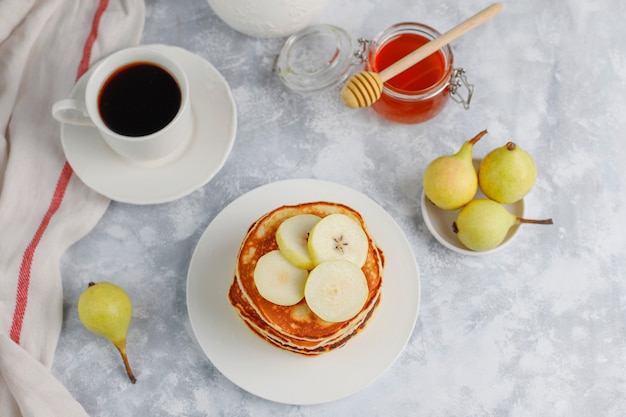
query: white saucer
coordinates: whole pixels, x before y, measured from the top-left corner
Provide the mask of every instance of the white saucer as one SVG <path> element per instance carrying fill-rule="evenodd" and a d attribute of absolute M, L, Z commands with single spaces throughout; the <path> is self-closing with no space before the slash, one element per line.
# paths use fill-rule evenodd
<path fill-rule="evenodd" d="M 164 45 L 150 45 L 172 56 L 187 72 L 191 88 L 191 104 L 194 121 L 194 132 L 186 148 L 178 155 L 156 164 L 143 164 L 135 163 L 115 153 L 104 141 L 95 128 L 65 124 L 61 125 L 61 142 L 67 159 L 77 176 L 89 187 L 113 200 L 133 204 L 154 204 L 172 201 L 187 195 L 206 184 L 223 166 L 232 148 L 236 134 L 237 123 L 236 106 L 229 87 L 225 80 L 212 64 L 182 48 Z M 71 93 L 71 98 L 83 96 L 88 73 L 77 82 Z"/>

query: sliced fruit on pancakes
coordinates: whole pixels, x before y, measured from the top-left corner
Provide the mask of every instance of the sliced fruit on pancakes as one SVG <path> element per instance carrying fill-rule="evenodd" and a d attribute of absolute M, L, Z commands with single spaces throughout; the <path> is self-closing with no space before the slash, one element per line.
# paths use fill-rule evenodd
<path fill-rule="evenodd" d="M 311 270 L 315 266 L 309 253 L 308 244 L 309 233 L 312 227 L 321 220 L 321 217 L 313 214 L 300 214 L 289 218 L 281 223 L 276 232 L 276 240 L 279 248 L 284 257 L 293 264 L 304 269 Z"/>
<path fill-rule="evenodd" d="M 325 261 L 341 259 L 351 261 L 359 267 L 364 265 L 368 255 L 369 240 L 361 225 L 345 214 L 339 213 L 326 216 L 312 227 L 308 241 L 308 249 L 314 264 L 317 265 Z"/>
<path fill-rule="evenodd" d="M 260 294 L 267 300 L 277 305 L 286 306 L 294 305 L 301 301 L 304 297 L 305 282 L 307 281 L 308 271 L 294 265 L 286 259 L 279 250 L 274 250 L 265 254 L 258 259 L 256 267 L 254 271 L 254 282 Z"/>
<path fill-rule="evenodd" d="M 348 320 L 356 316 L 366 303 L 369 292 L 366 278 L 362 270 L 355 264 L 346 260 L 332 260 L 321 263 L 311 271 L 305 285 L 304 292 L 306 301 L 311 310 L 320 318 L 329 322 L 340 322 Z"/>
<path fill-rule="evenodd" d="M 282 349 L 308 355 L 314 355 L 331 350 L 343 345 L 364 327 L 373 315 L 379 303 L 381 294 L 384 263 L 384 254 L 374 241 L 359 213 L 347 206 L 331 202 L 318 201 L 290 206 L 283 206 L 269 212 L 253 223 L 244 237 L 238 254 L 234 277 L 228 296 L 231 303 L 245 323 L 257 334 Z M 323 218 L 337 213 L 347 215 L 351 220 L 362 227 L 367 237 L 367 258 L 361 269 L 366 277 L 368 289 L 368 297 L 362 309 L 351 319 L 340 322 L 329 322 L 318 317 L 309 307 L 304 299 L 295 305 L 287 306 L 280 306 L 269 301 L 262 296 L 254 282 L 254 271 L 259 259 L 268 252 L 279 249 L 276 239 L 276 231 L 281 224 L 288 219 L 301 214 L 312 214 Z"/>

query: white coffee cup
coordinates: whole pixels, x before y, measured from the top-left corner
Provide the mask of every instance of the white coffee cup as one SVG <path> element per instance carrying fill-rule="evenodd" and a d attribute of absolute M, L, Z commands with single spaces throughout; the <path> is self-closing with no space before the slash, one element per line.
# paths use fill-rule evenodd
<path fill-rule="evenodd" d="M 117 51 L 98 63 L 88 76 L 83 97 L 60 100 L 52 106 L 53 117 L 59 121 L 70 124 L 92 126 L 97 129 L 107 144 L 117 153 L 132 160 L 141 161 L 151 161 L 163 158 L 176 152 L 190 137 L 192 129 L 192 120 L 189 95 L 189 82 L 184 70 L 177 63 L 161 52 L 148 46 L 138 46 Z M 124 123 L 113 123 L 117 118 L 105 115 L 103 120 L 104 104 L 99 102 L 107 90 L 117 82 L 123 82 L 122 77 L 136 76 L 143 82 L 146 78 L 159 77 L 168 88 L 155 87 L 143 93 L 134 91 L 134 88 L 118 88 L 119 92 L 125 92 L 134 100 L 140 100 L 135 107 L 118 111 L 119 115 L 126 116 L 124 128 L 120 127 Z M 177 108 L 174 88 L 171 82 L 173 78 L 181 95 Z M 172 92 L 172 100 L 161 97 L 162 92 L 166 90 Z M 147 117 L 135 117 L 135 109 L 139 107 L 143 109 L 139 114 Z M 171 108 L 169 114 L 165 115 L 160 114 L 162 108 Z M 120 103 L 127 103 L 131 100 L 120 100 Z M 146 70 L 142 73 L 134 72 L 140 70 Z M 133 82 L 130 86 L 142 83 Z M 156 102 L 157 106 L 149 107 Z M 147 123 L 139 123 L 142 119 Z"/>

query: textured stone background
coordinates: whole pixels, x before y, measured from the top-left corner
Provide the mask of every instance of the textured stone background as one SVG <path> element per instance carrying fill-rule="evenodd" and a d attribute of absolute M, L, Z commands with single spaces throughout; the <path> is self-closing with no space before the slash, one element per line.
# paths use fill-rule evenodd
<path fill-rule="evenodd" d="M 226 165 L 207 185 L 178 201 L 146 207 L 113 202 L 98 227 L 68 251 L 62 261 L 65 319 L 52 370 L 92 416 L 350 416 L 624 416 L 626 408 L 626 222 L 625 177 L 624 173 L 626 116 L 626 3 L 619 1 L 505 1 L 502 15 L 453 43 L 457 65 L 465 68 L 477 89 L 470 111 L 451 102 L 439 117 L 422 125 L 389 124 L 368 110 L 353 112 L 341 106 L 335 92 L 303 98 L 285 89 L 272 71 L 273 60 L 285 39 L 256 39 L 238 33 L 223 24 L 203 0 L 146 0 L 146 24 L 142 43 L 160 43 L 181 46 L 211 62 L 228 81 L 238 106 L 238 135 Z M 193 337 L 185 303 L 186 272 L 193 250 L 206 226 L 231 201 L 255 187 L 277 180 L 302 177 L 318 178 L 350 186 L 377 201 L 405 231 L 420 269 L 422 294 L 419 318 L 406 349 L 384 374 L 361 392 L 332 403 L 313 406 L 289 406 L 263 400 L 237 387 L 212 366 Z M 526 199 L 528 217 L 553 217 L 553 227 L 525 227 L 507 249 L 485 257 L 466 257 L 447 250 L 428 233 L 420 213 L 421 177 L 425 164 L 438 155 L 455 152 L 462 142 L 485 128 L 490 132 L 474 149 L 478 157 L 512 139 L 535 156 L 539 172 L 538 183 Z M 318 22 L 339 25 L 355 36 L 371 38 L 386 26 L 403 21 L 419 21 L 444 31 L 488 5 L 483 2 L 376 0 L 348 2 L 332 1 Z M 128 340 L 129 356 L 140 382 L 130 386 L 114 348 L 85 330 L 76 313 L 77 298 L 89 280 L 110 280 L 124 286 L 133 300 L 135 309 Z"/>

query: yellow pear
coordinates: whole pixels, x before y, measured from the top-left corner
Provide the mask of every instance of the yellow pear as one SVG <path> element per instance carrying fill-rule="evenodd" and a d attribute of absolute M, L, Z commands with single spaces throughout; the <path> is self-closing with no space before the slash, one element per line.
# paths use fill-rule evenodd
<path fill-rule="evenodd" d="M 123 289 L 113 283 L 107 282 L 91 283 L 81 295 L 78 302 L 78 312 L 80 319 L 87 329 L 106 338 L 113 343 L 121 355 L 128 375 L 133 385 L 136 381 L 128 361 L 126 351 L 126 337 L 132 314 L 132 307 L 131 300 Z"/>
<path fill-rule="evenodd" d="M 441 156 L 429 163 L 424 172 L 423 181 L 424 193 L 429 200 L 438 207 L 447 210 L 454 210 L 463 206 L 473 199 L 478 189 L 478 183 L 477 174 L 472 161 L 473 147 L 476 142 L 488 132 L 486 130 L 481 132 L 472 139 L 463 143 L 457 154 Z"/>
<path fill-rule="evenodd" d="M 536 166 L 531 156 L 519 146 L 512 142 L 509 142 L 505 145 L 493 150 L 485 156 L 481 162 L 478 171 L 478 179 L 481 189 L 487 197 L 504 204 L 509 204 L 521 200 L 532 188 L 535 182 L 537 174 Z"/>
<path fill-rule="evenodd" d="M 469 249 L 476 251 L 484 251 L 492 249 L 496 247 L 502 243 L 511 227 L 521 223 L 548 224 L 553 224 L 552 219 L 540 220 L 531 220 L 518 217 L 511 213 L 502 205 L 492 200 L 486 199 L 476 199 L 467 204 L 458 214 L 456 220 L 453 224 L 453 230 L 457 235 L 462 244 Z"/>

